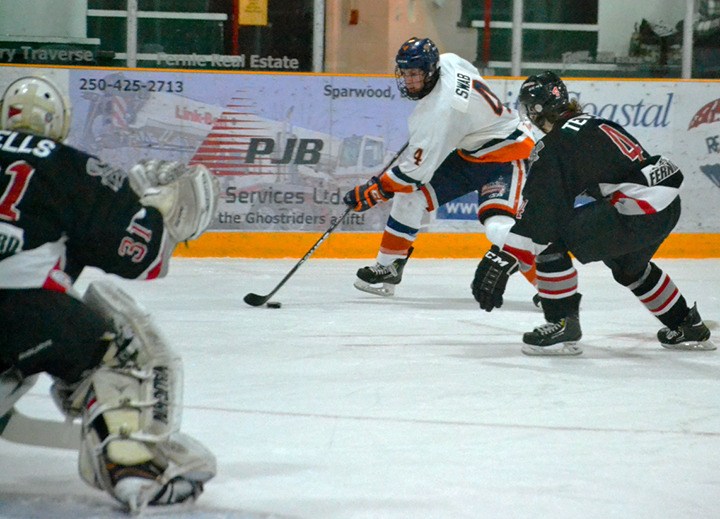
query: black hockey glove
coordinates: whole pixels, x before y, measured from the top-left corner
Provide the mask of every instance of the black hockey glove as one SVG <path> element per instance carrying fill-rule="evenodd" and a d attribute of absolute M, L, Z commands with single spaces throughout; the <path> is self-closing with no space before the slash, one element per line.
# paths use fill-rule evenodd
<path fill-rule="evenodd" d="M 518 261 L 515 257 L 493 245 L 480 262 L 476 270 L 474 279 L 471 285 L 473 296 L 479 304 L 480 308 L 489 312 L 496 308 L 500 308 L 503 303 L 503 296 L 509 276 L 518 270 L 519 266 Z"/>
<path fill-rule="evenodd" d="M 381 185 L 378 177 L 373 177 L 364 184 L 359 185 L 346 193 L 343 198 L 344 203 L 352 208 L 356 212 L 363 212 L 373 207 L 380 202 L 384 202 L 390 199 L 394 196 L 394 192 L 386 192 Z"/>

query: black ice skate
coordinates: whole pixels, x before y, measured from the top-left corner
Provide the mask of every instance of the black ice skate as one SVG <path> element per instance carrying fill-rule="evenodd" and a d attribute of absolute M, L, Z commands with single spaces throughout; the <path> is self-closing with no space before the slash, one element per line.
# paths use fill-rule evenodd
<path fill-rule="evenodd" d="M 394 295 L 395 287 L 401 282 L 403 270 L 408 260 L 414 249 L 411 246 L 406 257 L 402 259 L 396 259 L 389 266 L 384 266 L 376 263 L 374 266 L 367 266 L 362 268 L 357 271 L 357 278 L 354 284 L 355 288 L 365 292 L 386 297 Z M 376 286 L 380 284 L 383 286 Z"/>
<path fill-rule="evenodd" d="M 711 334 L 709 330 L 702 320 L 697 310 L 696 303 L 690 310 L 686 318 L 677 328 L 673 329 L 665 327 L 658 331 L 657 336 L 661 344 L 664 348 L 678 350 L 701 350 L 706 351 L 715 350 L 716 346 L 709 340 Z"/>
<path fill-rule="evenodd" d="M 582 336 L 579 320 L 577 316 L 569 316 L 554 322 L 550 322 L 536 328 L 531 332 L 524 333 L 523 340 L 525 344 L 522 348 L 522 352 L 527 355 L 540 356 L 578 355 L 582 353 L 582 349 L 576 344 Z"/>

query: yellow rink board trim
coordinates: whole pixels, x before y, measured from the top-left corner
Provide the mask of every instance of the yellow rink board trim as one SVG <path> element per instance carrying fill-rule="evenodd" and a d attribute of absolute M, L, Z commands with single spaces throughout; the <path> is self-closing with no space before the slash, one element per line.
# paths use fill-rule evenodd
<path fill-rule="evenodd" d="M 173 255 L 181 257 L 286 258 L 301 259 L 320 237 L 323 233 L 263 232 L 207 232 L 198 239 L 186 245 L 180 244 Z M 491 246 L 483 234 L 465 233 L 421 233 L 416 240 L 414 258 L 444 258 L 467 259 L 478 258 Z M 381 233 L 336 233 L 329 236 L 313 254 L 313 258 L 358 259 L 374 259 L 380 243 Z M 671 234 L 654 257 L 660 258 L 720 258 L 720 234 Z"/>

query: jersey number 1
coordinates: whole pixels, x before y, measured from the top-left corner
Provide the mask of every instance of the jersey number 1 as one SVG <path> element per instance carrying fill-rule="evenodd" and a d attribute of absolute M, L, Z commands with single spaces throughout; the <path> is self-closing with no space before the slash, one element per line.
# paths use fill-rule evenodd
<path fill-rule="evenodd" d="M 5 170 L 5 174 L 11 177 L 7 187 L 0 198 L 0 219 L 14 222 L 18 220 L 20 216 L 20 212 L 17 208 L 17 206 L 26 192 L 29 182 L 35 170 L 31 165 L 23 161 L 15 161 Z"/>

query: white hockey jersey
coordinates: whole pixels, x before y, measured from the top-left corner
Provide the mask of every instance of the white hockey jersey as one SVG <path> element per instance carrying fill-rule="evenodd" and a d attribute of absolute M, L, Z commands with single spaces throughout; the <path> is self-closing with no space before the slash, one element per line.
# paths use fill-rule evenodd
<path fill-rule="evenodd" d="M 393 192 L 410 192 L 429 182 L 438 167 L 450 153 L 456 150 L 468 161 L 487 162 L 506 162 L 527 158 L 535 143 L 529 122 L 522 120 L 517 111 L 504 106 L 470 62 L 452 53 L 446 53 L 439 56 L 440 78 L 429 94 L 419 100 L 409 119 L 409 144 L 397 166 L 386 172 L 381 179 L 383 187 Z"/>

